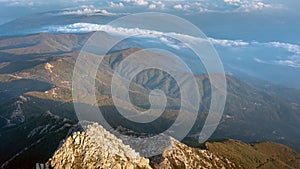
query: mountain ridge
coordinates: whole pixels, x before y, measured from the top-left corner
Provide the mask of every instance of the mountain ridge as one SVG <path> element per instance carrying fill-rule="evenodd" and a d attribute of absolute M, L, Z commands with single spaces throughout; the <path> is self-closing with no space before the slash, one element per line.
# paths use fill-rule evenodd
<path fill-rule="evenodd" d="M 131 146 L 124 144 L 123 140 L 112 135 L 98 124 L 90 122 L 86 128 L 86 130 L 81 132 L 75 132 L 68 137 L 49 160 L 47 164 L 54 168 L 119 168 L 152 168 L 156 169 L 179 168 L 204 168 L 216 169 L 223 168 L 273 168 L 284 169 L 282 168 L 293 169 L 292 165 L 297 165 L 297 163 L 289 163 L 289 160 L 282 160 L 282 158 L 273 158 L 273 153 L 261 153 L 261 149 L 252 147 L 252 146 L 235 140 L 231 140 L 220 142 L 206 142 L 206 149 L 191 148 L 170 137 L 171 145 L 167 148 L 159 155 L 154 156 L 147 159 L 142 157 L 138 165 L 134 162 L 138 161 L 139 155 L 126 155 L 124 159 L 124 153 L 116 152 L 126 150 L 125 154 L 135 151 L 130 148 Z M 112 147 L 114 148 L 124 146 L 127 148 L 115 151 L 102 148 L 111 146 L 110 143 L 114 144 L 116 143 L 121 145 Z M 269 142 L 268 145 L 275 147 L 275 151 L 280 149 L 281 145 L 274 146 L 274 143 Z M 113 153 L 118 153 L 119 158 L 114 158 Z M 110 137 L 111 141 L 107 142 L 98 140 L 109 139 Z M 236 154 L 235 150 L 239 150 L 241 154 Z M 245 156 L 245 154 L 251 154 L 257 156 Z M 300 154 L 296 154 L 290 157 L 296 157 Z M 115 132 L 115 130 L 110 130 L 110 132 Z M 229 155 L 227 149 L 230 148 Z M 253 146 L 260 144 L 259 142 Z M 224 143 L 228 145 L 223 146 Z M 244 160 L 239 160 L 244 158 Z"/>
<path fill-rule="evenodd" d="M 39 127 L 37 122 L 45 112 L 49 111 L 53 114 L 63 118 L 70 119 L 72 124 L 78 122 L 73 106 L 71 91 L 72 88 L 71 83 L 74 64 L 79 53 L 78 49 L 72 48 L 56 53 L 39 53 L 41 50 L 28 50 L 35 46 L 40 44 L 33 44 L 26 49 L 29 53 L 24 55 L 18 52 L 13 52 L 14 47 L 12 44 L 10 53 L 6 53 L 6 49 L 0 50 L 0 73 L 0 87 L 8 91 L 8 93 L 1 92 L 0 99 L 4 98 L 6 100 L 0 103 L 0 140 L 5 140 L 5 135 L 2 133 L 8 133 L 15 137 L 19 128 L 26 127 L 32 130 L 23 130 L 24 134 L 20 139 L 20 144 L 28 144 L 25 141 L 29 133 L 34 129 Z M 281 97 L 281 92 L 287 92 L 293 94 L 298 92 L 284 88 L 274 88 L 270 91 L 265 87 L 245 82 L 232 76 L 226 75 L 228 87 L 228 99 L 225 107 L 225 111 L 219 126 L 211 139 L 222 138 L 231 138 L 243 141 L 248 143 L 264 141 L 275 141 L 289 146 L 299 151 L 299 117 L 300 103 L 298 97 L 290 97 L 286 99 L 288 96 Z M 163 89 L 167 94 L 169 101 L 167 105 L 168 112 L 161 117 L 154 125 L 145 125 L 141 132 L 157 133 L 168 127 L 176 117 L 179 92 L 178 87 L 169 76 L 165 76 L 164 72 L 153 70 L 149 70 L 136 76 L 131 86 L 130 91 L 133 104 L 141 110 L 145 110 L 149 107 L 148 92 L 152 89 L 157 87 Z M 97 91 L 96 95 L 99 106 L 104 115 L 113 127 L 117 128 L 120 124 L 130 129 L 134 129 L 141 128 L 121 118 L 118 112 L 113 105 L 110 93 L 110 79 L 114 70 L 120 62 L 133 52 L 139 50 L 139 48 L 131 48 L 123 50 L 119 50 L 110 52 L 104 57 L 103 64 L 97 75 L 96 82 Z M 208 75 L 196 75 L 197 82 L 200 87 L 202 102 L 200 106 L 199 116 L 192 131 L 183 142 L 191 146 L 195 147 L 199 146 L 198 139 L 201 130 L 209 108 L 211 87 Z M 52 150 L 42 155 L 35 149 L 26 151 L 31 157 L 39 159 L 41 163 L 45 162 L 45 159 L 51 155 L 59 142 L 67 133 L 67 131 L 58 132 L 59 137 L 53 136 L 53 144 L 48 148 Z M 0 154 L 0 164 L 4 162 L 19 152 L 18 147 L 11 147 L 10 153 Z M 41 35 L 47 40 L 52 42 L 60 34 L 37 34 L 35 38 L 38 39 Z M 26 153 L 22 153 L 20 159 L 13 160 L 10 165 L 20 167 L 20 161 L 24 162 L 24 157 Z M 19 81 L 30 80 L 26 88 L 31 90 L 21 90 L 22 86 L 17 85 Z M 82 40 L 87 34 L 60 35 L 67 38 L 64 41 L 72 40 L 68 37 L 82 36 Z M 4 141 L 0 150 L 6 151 L 10 144 Z M 19 104 L 20 96 L 30 98 L 27 102 Z M 25 168 L 32 168 L 33 161 L 27 160 Z M 14 116 L 19 110 L 23 110 L 21 116 Z M 13 40 L 22 42 L 23 35 Z M 42 119 L 43 125 L 53 125 Z M 60 44 L 55 42 L 52 49 L 59 51 L 55 46 Z M 48 145 L 41 143 L 40 148 L 47 148 Z M 46 48 L 50 44 L 44 43 L 40 43 Z M 2 37 L 1 40 L 3 43 L 6 37 Z M 9 89 L 13 89 L 20 92 L 13 92 Z M 74 44 L 75 47 L 80 46 L 80 44 Z M 23 119 L 22 115 L 26 116 L 24 122 Z"/>

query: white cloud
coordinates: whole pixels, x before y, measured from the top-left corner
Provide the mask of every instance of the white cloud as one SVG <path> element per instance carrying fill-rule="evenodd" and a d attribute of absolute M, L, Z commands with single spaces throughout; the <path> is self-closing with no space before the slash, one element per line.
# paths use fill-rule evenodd
<path fill-rule="evenodd" d="M 265 2 L 265 0 L 230 0 L 214 1 L 204 0 L 200 0 L 192 3 L 191 1 L 186 1 L 184 4 L 190 5 L 193 10 L 193 11 L 206 12 L 250 12 L 259 10 L 270 9 L 282 9 L 284 5 L 277 3 L 273 2 L 271 5 L 270 1 Z M 183 4 L 182 7 L 184 6 Z"/>
<path fill-rule="evenodd" d="M 109 3 L 110 5 L 110 7 L 115 8 L 123 8 L 124 6 L 125 5 L 121 2 L 117 3 L 111 2 Z"/>
<path fill-rule="evenodd" d="M 170 36 L 179 37 L 185 39 L 195 40 L 199 39 L 199 38 L 184 34 L 180 34 L 172 32 L 164 32 L 153 30 L 143 29 L 137 28 L 133 28 L 115 27 L 108 25 L 104 25 L 88 23 L 76 23 L 72 24 L 63 26 L 52 26 L 45 30 L 52 32 L 56 32 L 75 33 L 89 32 L 98 31 L 103 31 L 114 34 L 121 35 L 131 35 L 129 36 L 136 35 L 142 37 L 153 37 L 160 38 L 164 35 L 166 36 Z"/>
<path fill-rule="evenodd" d="M 140 6 L 145 6 L 149 4 L 148 1 L 144 0 L 123 0 L 123 2 L 129 3 L 133 3 Z"/>
<path fill-rule="evenodd" d="M 180 49 L 188 46 L 184 44 L 185 43 L 179 42 L 171 38 L 168 38 L 168 35 L 171 36 L 179 37 L 180 39 L 184 39 L 187 41 L 203 40 L 205 39 L 201 39 L 188 35 L 180 34 L 169 32 L 164 33 L 159 31 L 134 28 L 113 27 L 109 25 L 103 25 L 87 23 L 76 23 L 71 25 L 61 26 L 52 27 L 48 30 L 56 32 L 75 33 L 86 32 L 99 31 L 103 31 L 114 34 L 121 35 L 137 35 L 142 37 L 146 37 L 159 38 L 161 42 L 162 42 L 173 48 L 178 49 Z M 208 39 L 212 44 L 221 46 L 226 47 L 238 47 L 245 46 L 249 45 L 249 42 L 245 42 L 240 40 L 230 40 L 220 39 L 208 38 Z"/>
<path fill-rule="evenodd" d="M 36 3 L 34 1 L 30 1 L 26 0 L 28 1 L 18 0 L 2 0 L 4 1 L 0 1 L 0 2 L 4 2 L 8 4 L 5 5 L 10 6 L 19 6 L 30 7 L 35 5 Z"/>
<path fill-rule="evenodd" d="M 178 50 L 185 48 L 187 48 L 187 46 L 180 42 L 175 42 L 177 41 L 173 39 L 166 36 L 162 36 L 160 39 L 160 41 L 167 45 L 168 46 Z"/>
<path fill-rule="evenodd" d="M 296 68 L 300 68 L 300 62 L 298 62 L 291 60 L 278 60 L 280 61 L 275 61 L 276 64 L 277 62 L 277 64 L 291 67 Z"/>
<path fill-rule="evenodd" d="M 191 6 L 186 4 L 184 5 L 181 4 L 177 4 L 173 6 L 174 9 L 183 10 L 187 11 L 190 7 Z"/>
<path fill-rule="evenodd" d="M 177 4 L 173 6 L 175 10 L 176 9 L 183 9 L 183 6 L 181 4 Z"/>
<path fill-rule="evenodd" d="M 152 30 L 143 29 L 135 28 L 113 27 L 109 25 L 103 25 L 87 23 L 76 23 L 71 25 L 61 26 L 53 26 L 47 29 L 47 31 L 54 32 L 74 33 L 78 33 L 98 31 L 104 31 L 108 33 L 124 36 L 131 36 L 146 37 L 157 38 L 163 43 L 175 49 L 180 49 L 189 47 L 188 45 L 175 39 L 181 39 L 188 42 L 196 42 L 206 40 L 188 35 L 169 32 L 163 32 Z M 273 59 L 267 61 L 254 57 L 253 60 L 259 63 L 283 65 L 296 68 L 300 68 L 300 45 L 287 43 L 277 42 L 256 42 L 258 41 L 247 42 L 240 40 L 217 39 L 213 38 L 207 38 L 211 43 L 217 46 L 221 46 L 227 48 L 253 47 L 257 47 L 258 51 L 261 47 L 277 48 L 281 48 L 281 49 L 291 53 L 291 55 L 287 56 L 283 56 L 277 57 Z M 174 39 L 169 37 L 176 37 Z"/>
<path fill-rule="evenodd" d="M 56 32 L 73 33 L 90 32 L 101 30 L 101 26 L 97 24 L 85 23 L 76 23 L 74 24 L 63 26 L 53 26 L 49 28 L 48 27 L 49 31 Z"/>
<path fill-rule="evenodd" d="M 150 4 L 149 7 L 149 9 L 156 9 L 156 5 L 154 4 Z"/>
<path fill-rule="evenodd" d="M 276 42 L 258 42 L 256 41 L 248 42 L 240 40 L 235 40 L 221 39 L 207 38 L 215 45 L 217 45 L 225 47 L 237 47 L 253 45 L 263 46 L 267 46 L 275 48 L 280 48 L 284 49 L 289 52 L 293 54 L 292 55 L 291 57 L 299 56 L 299 57 L 295 57 L 300 60 L 300 49 L 300 45 L 288 43 Z"/>
<path fill-rule="evenodd" d="M 272 6 L 270 4 L 266 4 L 262 2 L 256 2 L 258 3 L 254 3 L 253 6 L 255 9 L 259 9 L 268 8 Z"/>
<path fill-rule="evenodd" d="M 74 3 L 87 2 L 89 0 L 72 0 Z"/>
<path fill-rule="evenodd" d="M 221 0 L 217 1 L 205 0 L 166 0 L 162 1 L 156 0 L 151 1 L 149 0 L 121 0 L 122 2 L 127 3 L 134 5 L 144 6 L 153 9 L 159 9 L 157 8 L 166 9 L 170 9 L 183 10 L 193 12 L 247 12 L 261 10 L 269 8 L 277 8 L 282 5 L 278 3 L 280 2 L 273 1 L 259 0 Z M 130 5 L 127 6 L 130 7 Z"/>
<path fill-rule="evenodd" d="M 103 25 L 87 23 L 74 23 L 74 24 L 63 26 L 53 26 L 49 28 L 49 31 L 59 32 L 72 33 L 92 32 L 95 31 L 103 31 L 115 34 L 122 35 L 138 35 L 146 37 L 155 37 L 163 35 L 163 33 L 158 31 L 148 30 L 136 28 L 129 28 L 117 27 L 113 27 L 109 25 Z"/>
<path fill-rule="evenodd" d="M 162 5 L 164 4 L 160 1 L 154 1 L 151 3 L 158 5 Z"/>
<path fill-rule="evenodd" d="M 248 12 L 255 10 L 261 10 L 267 8 L 272 8 L 272 5 L 271 4 L 267 4 L 263 2 L 262 1 L 262 0 L 251 1 L 245 0 L 243 1 L 242 1 L 238 4 L 240 5 L 239 10 L 243 11 Z"/>
<path fill-rule="evenodd" d="M 291 55 L 285 58 L 280 59 L 274 62 L 280 65 L 288 66 L 291 67 L 296 68 L 300 68 L 300 45 L 292 44 L 288 43 L 276 42 L 269 42 L 268 45 L 270 45 L 276 48 L 280 48 L 284 49 L 289 52 L 291 53 Z"/>
<path fill-rule="evenodd" d="M 187 38 L 188 38 L 192 40 L 196 38 L 194 38 L 188 35 L 184 35 L 175 33 L 164 33 L 159 31 L 142 29 L 136 28 L 113 27 L 109 25 L 103 25 L 87 23 L 77 23 L 73 24 L 64 26 L 54 26 L 47 29 L 52 32 L 74 33 L 83 33 L 97 31 L 105 31 L 105 32 L 117 35 L 126 36 L 131 35 L 129 36 L 149 37 L 153 38 L 157 38 L 162 42 L 168 46 L 178 50 L 185 48 L 188 48 L 186 47 L 188 46 L 181 42 L 170 37 L 168 36 L 173 35 L 176 37 L 180 36 L 181 37 L 186 39 Z"/>
<path fill-rule="evenodd" d="M 106 10 L 100 10 L 94 9 L 84 8 L 86 9 L 71 11 L 67 11 L 61 12 L 61 14 L 66 15 L 76 15 L 74 14 L 79 15 L 94 14 L 98 13 L 101 14 L 107 15 L 112 14 Z"/>
<path fill-rule="evenodd" d="M 152 1 L 152 5 L 153 4 L 157 7 L 155 8 L 165 9 L 165 7 L 166 5 L 160 1 Z"/>
<path fill-rule="evenodd" d="M 259 63 L 267 64 L 280 65 L 296 68 L 300 68 L 300 45 L 288 43 L 276 42 L 256 42 L 258 41 L 247 42 L 239 40 L 233 40 L 219 39 L 209 38 L 210 41 L 215 45 L 225 47 L 229 47 L 227 48 L 233 47 L 237 48 L 238 47 L 255 47 L 259 50 L 262 46 L 265 50 L 265 48 L 271 48 L 269 49 L 275 48 L 280 49 L 282 50 L 290 53 L 290 55 L 280 55 L 276 57 L 266 60 L 264 60 L 254 57 L 253 60 Z"/>
<path fill-rule="evenodd" d="M 183 8 L 184 10 L 188 10 L 190 7 L 190 5 L 184 5 Z"/>
<path fill-rule="evenodd" d="M 211 42 L 212 43 L 215 45 L 219 45 L 225 47 L 236 47 L 245 46 L 249 45 L 249 42 L 245 42 L 241 40 L 235 40 L 219 39 L 209 38 L 209 39 Z"/>
<path fill-rule="evenodd" d="M 279 1 L 255 0 L 220 0 L 216 1 L 206 0 L 153 0 L 118 0 L 120 1 L 110 0 L 99 2 L 88 0 L 72 0 L 68 3 L 83 4 L 101 4 L 101 7 L 124 8 L 124 7 L 129 8 L 133 6 L 139 6 L 151 9 L 159 9 L 163 10 L 167 9 L 172 10 L 182 10 L 190 12 L 248 12 L 257 11 L 257 10 L 285 8 Z M 7 6 L 36 6 L 41 4 L 46 5 L 52 3 L 60 3 L 56 0 L 52 1 L 48 1 L 26 0 L 0 0 L 4 4 Z"/>
<path fill-rule="evenodd" d="M 274 47 L 287 49 L 286 50 L 297 55 L 300 55 L 300 46 L 295 44 L 286 43 L 278 42 L 269 42 L 268 44 L 273 46 Z"/>
<path fill-rule="evenodd" d="M 179 34 L 171 32 L 163 32 L 152 30 L 143 29 L 137 28 L 129 28 L 117 27 L 113 27 L 109 25 L 103 25 L 88 23 L 75 23 L 70 25 L 62 26 L 56 26 L 52 27 L 51 31 L 62 31 L 79 32 L 86 31 L 84 32 L 99 31 L 104 31 L 127 35 L 134 35 L 139 34 L 142 36 L 151 36 L 149 37 L 157 36 L 161 36 L 165 34 L 168 34 L 179 35 L 179 36 L 191 39 L 196 39 L 196 37 L 184 34 Z M 212 44 L 221 46 L 226 47 L 237 47 L 253 45 L 265 45 L 276 48 L 282 48 L 289 52 L 293 53 L 293 55 L 299 55 L 299 59 L 300 57 L 300 45 L 288 43 L 276 42 L 258 42 L 256 41 L 248 42 L 240 40 L 218 39 L 214 38 L 208 38 L 208 39 Z M 163 38 L 160 40 L 167 40 L 169 39 Z"/>
<path fill-rule="evenodd" d="M 139 5 L 148 5 L 148 2 L 144 0 L 138 0 L 135 2 Z"/>
<path fill-rule="evenodd" d="M 292 44 L 288 43 L 276 42 L 269 42 L 265 43 L 255 42 L 250 43 L 253 45 L 258 45 L 266 47 L 275 48 L 280 48 L 286 51 L 291 53 L 292 54 L 287 56 L 285 55 L 284 55 L 276 57 L 277 59 L 278 60 L 274 60 L 275 58 L 272 60 L 266 61 L 256 58 L 254 58 L 255 61 L 261 63 L 270 64 L 274 64 L 286 66 L 296 68 L 300 68 L 300 45 Z"/>
<path fill-rule="evenodd" d="M 258 58 L 254 58 L 253 60 L 259 63 L 263 63 L 266 64 L 267 62 L 262 60 Z"/>
<path fill-rule="evenodd" d="M 66 9 L 65 11 L 59 12 L 58 11 L 57 15 L 117 15 L 114 13 L 112 13 L 106 10 L 100 9 L 95 8 L 93 5 L 89 5 L 89 6 L 84 5 L 79 8 L 81 9 L 74 10 Z"/>
<path fill-rule="evenodd" d="M 224 0 L 224 2 L 229 3 L 233 3 L 240 2 L 240 0 Z"/>

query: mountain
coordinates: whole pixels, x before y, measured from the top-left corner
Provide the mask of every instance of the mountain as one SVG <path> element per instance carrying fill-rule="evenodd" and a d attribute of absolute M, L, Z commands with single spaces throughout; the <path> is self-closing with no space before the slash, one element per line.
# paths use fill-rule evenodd
<path fill-rule="evenodd" d="M 101 126 L 96 124 L 91 125 L 87 126 L 87 131 L 82 133 L 78 132 L 73 133 L 71 137 L 67 138 L 66 140 L 49 161 L 50 166 L 54 168 L 78 169 L 83 168 L 142 168 L 147 169 L 151 168 L 149 165 L 149 160 L 142 157 L 136 152 L 128 146 L 124 145 L 121 140 L 112 134 L 107 131 Z"/>
<path fill-rule="evenodd" d="M 63 15 L 61 14 L 65 11 L 49 11 L 51 12 L 38 13 L 40 14 L 28 16 L 13 20 L 4 24 L 0 25 L 0 35 L 3 36 L 8 36 L 21 35 L 32 34 L 38 32 L 48 31 L 52 32 L 50 24 L 51 25 L 63 25 L 77 23 L 85 23 L 106 24 L 123 15 L 112 15 L 108 16 L 104 15 L 75 15 L 77 14 L 69 15 Z"/>
<path fill-rule="evenodd" d="M 74 124 L 69 120 L 55 115 L 50 112 L 46 112 L 35 118 L 31 118 L 25 121 L 19 125 L 13 125 L 5 127 L 0 129 L 0 146 L 1 152 L 6 152 L 0 154 L 0 161 L 1 165 L 0 168 L 32 168 L 36 162 L 41 161 L 46 161 L 56 149 L 60 141 L 65 138 L 69 130 Z"/>
<path fill-rule="evenodd" d="M 1 37 L 0 60 L 0 128 L 1 152 L 8 152 L 0 155 L 0 164 L 12 168 L 20 167 L 25 168 L 32 168 L 36 162 L 44 163 L 53 153 L 58 144 L 64 137 L 70 127 L 78 122 L 73 106 L 72 91 L 72 74 L 76 59 L 83 44 L 91 34 L 52 34 L 42 33 L 32 35 L 8 37 Z M 297 89 L 291 89 L 270 84 L 266 86 L 251 82 L 247 83 L 235 77 L 227 75 L 228 94 L 224 113 L 220 124 L 211 139 L 226 138 L 236 139 L 247 143 L 267 141 L 272 141 L 285 144 L 299 151 L 300 134 L 298 130 L 300 126 L 300 101 Z M 113 104 L 110 91 L 111 78 L 117 66 L 132 53 L 141 50 L 134 45 L 125 41 L 105 56 L 95 79 L 97 90 L 96 94 L 99 107 L 112 127 L 117 128 L 121 126 L 142 133 L 159 133 L 170 126 L 174 121 L 178 112 L 180 99 L 180 91 L 173 78 L 158 70 L 150 69 L 140 73 L 134 78 L 129 91 L 132 103 L 140 110 L 147 110 L 150 105 L 148 96 L 150 91 L 155 88 L 161 89 L 166 93 L 168 101 L 166 111 L 161 118 L 150 124 L 139 124 L 133 123 L 121 116 Z M 196 122 L 188 136 L 182 141 L 190 146 L 199 147 L 198 138 L 208 111 L 210 103 L 210 93 L 211 85 L 207 74 L 195 75 L 202 98 L 198 117 Z M 60 127 L 67 125 L 63 130 L 45 129 L 42 135 L 51 140 L 51 145 L 47 142 L 39 142 L 39 148 L 32 147 L 40 137 L 26 138 L 32 133 L 48 125 Z M 55 117 L 59 121 L 56 126 L 51 117 Z M 108 40 L 113 37 L 104 34 Z M 17 146 L 11 146 L 10 140 Z M 46 148 L 47 151 L 38 151 Z M 49 117 L 49 112 L 54 115 Z"/>
<path fill-rule="evenodd" d="M 52 34 L 52 35 L 45 33 L 38 33 L 40 34 L 36 34 L 19 37 L 7 37 L 3 38 L 3 36 L 0 40 L 0 48 L 1 52 L 11 54 L 18 55 L 22 55 L 33 54 L 33 53 L 42 55 L 43 54 L 57 53 L 68 52 L 75 50 L 79 50 L 84 43 L 88 38 L 90 36 L 83 34 L 79 34 L 75 35 L 69 34 Z"/>
<path fill-rule="evenodd" d="M 260 143 L 252 145 L 233 140 L 229 140 L 218 142 L 206 142 L 206 149 L 194 148 L 189 147 L 170 137 L 164 137 L 166 141 L 170 141 L 170 145 L 159 155 L 147 159 L 139 156 L 139 152 L 137 152 L 128 145 L 124 144 L 124 139 L 123 141 L 110 133 L 115 131 L 108 132 L 97 123 L 92 123 L 87 126 L 87 130 L 83 132 L 75 132 L 70 136 L 64 142 L 49 160 L 46 165 L 55 168 L 129 168 L 153 168 L 157 169 L 178 168 L 186 169 L 193 168 L 208 168 L 212 169 L 225 168 L 276 168 L 281 169 L 285 168 L 290 169 L 297 163 L 286 160 L 282 160 L 282 158 L 273 157 L 273 153 L 263 153 L 258 146 L 265 143 Z M 272 151 L 281 151 L 281 147 L 286 147 L 282 145 L 269 142 L 267 145 L 272 147 Z M 299 154 L 289 154 L 290 159 L 299 157 Z M 152 151 L 150 149 L 145 151 Z M 156 142 L 152 144 L 158 144 Z"/>

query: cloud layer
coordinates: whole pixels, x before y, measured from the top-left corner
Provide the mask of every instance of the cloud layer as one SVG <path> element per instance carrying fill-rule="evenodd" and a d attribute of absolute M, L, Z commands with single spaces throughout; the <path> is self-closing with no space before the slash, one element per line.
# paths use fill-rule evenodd
<path fill-rule="evenodd" d="M 218 1 L 202 0 L 185 0 L 187 1 L 179 0 L 156 1 L 144 0 L 121 0 L 125 5 L 126 6 L 130 7 L 131 6 L 144 6 L 149 8 L 147 9 L 157 9 L 158 6 L 162 9 L 173 10 L 181 10 L 191 12 L 197 12 L 195 13 L 202 12 L 249 12 L 259 10 L 276 8 L 277 9 L 283 6 L 282 4 L 276 3 L 264 0 L 222 0 Z"/>
<path fill-rule="evenodd" d="M 118 8 L 119 9 L 124 8 L 128 9 L 138 7 L 150 10 L 156 10 L 173 11 L 171 10 L 177 11 L 179 10 L 196 13 L 203 12 L 249 12 L 259 10 L 270 9 L 275 8 L 277 9 L 283 7 L 283 5 L 273 0 L 269 1 L 265 0 L 221 0 L 217 1 L 205 0 L 152 0 L 111 0 L 105 1 L 83 0 L 74 0 L 67 2 L 62 2 L 57 0 L 49 1 L 25 0 L 0 0 L 0 4 L 1 3 L 7 6 L 40 6 L 52 4 L 57 4 L 74 6 L 75 3 L 77 6 L 84 5 L 93 5 L 97 7 L 100 7 L 106 10 Z M 86 11 L 81 12 L 85 13 Z M 80 11 L 77 12 L 80 13 Z"/>
<path fill-rule="evenodd" d="M 107 10 L 103 9 L 98 9 L 92 5 L 83 5 L 81 6 L 77 9 L 66 9 L 55 14 L 60 15 L 117 15 L 114 13 L 108 12 Z"/>
<path fill-rule="evenodd" d="M 184 48 L 188 48 L 188 45 L 168 37 L 174 35 L 179 36 L 182 38 L 187 38 L 190 40 L 194 40 L 198 38 L 192 36 L 179 34 L 171 32 L 162 32 L 158 31 L 135 28 L 113 27 L 109 25 L 103 25 L 87 23 L 76 23 L 72 24 L 63 26 L 53 26 L 46 29 L 46 31 L 52 32 L 75 33 L 80 33 L 98 31 L 104 31 L 113 34 L 123 36 L 133 36 L 146 37 L 157 38 L 163 43 L 175 49 L 179 50 Z M 270 60 L 265 60 L 262 58 L 254 57 L 253 60 L 259 63 L 283 65 L 296 68 L 300 68 L 300 45 L 287 43 L 277 42 L 260 42 L 254 41 L 248 42 L 240 40 L 217 39 L 213 38 L 208 38 L 209 41 L 217 47 L 227 48 L 231 50 L 238 49 L 243 49 L 248 50 L 252 48 L 262 49 L 274 49 L 279 50 L 286 53 L 283 57 L 275 57 Z"/>

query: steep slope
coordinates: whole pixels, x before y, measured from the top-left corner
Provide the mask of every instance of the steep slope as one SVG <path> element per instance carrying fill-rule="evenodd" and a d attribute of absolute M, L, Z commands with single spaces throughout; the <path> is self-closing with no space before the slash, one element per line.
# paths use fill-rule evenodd
<path fill-rule="evenodd" d="M 262 168 L 268 169 L 266 168 L 279 169 L 287 169 L 296 168 L 292 166 L 291 166 L 286 163 L 267 154 L 258 151 L 250 145 L 239 141 L 229 139 L 229 140 L 220 141 L 214 142 L 208 142 L 205 144 L 207 149 L 211 152 L 220 156 L 227 157 L 230 161 L 234 161 L 238 167 L 237 168 Z M 281 149 L 274 143 L 270 143 L 270 148 L 271 146 L 274 151 L 277 151 Z M 290 156 L 296 157 L 300 154 L 294 154 Z M 297 169 L 300 166 L 296 166 Z"/>
<path fill-rule="evenodd" d="M 216 138 L 230 138 L 239 139 L 246 142 L 258 142 L 268 140 L 286 144 L 295 148 L 299 149 L 300 135 L 299 131 L 300 123 L 300 103 L 298 97 L 283 97 L 276 87 L 271 88 L 268 90 L 259 86 L 252 85 L 228 75 L 226 76 L 227 84 L 227 100 L 223 117 L 219 126 L 213 137 Z M 174 79 L 162 71 L 153 69 L 149 69 L 138 74 L 132 81 L 138 86 L 131 87 L 131 102 L 138 107 L 146 109 L 149 107 L 148 96 L 149 91 L 153 89 L 160 89 L 165 92 L 168 97 L 167 110 L 178 110 L 180 98 L 180 90 Z M 211 91 L 211 86 L 208 75 L 195 75 L 199 86 L 199 90 L 202 98 L 200 105 L 199 116 L 193 129 L 190 134 L 191 138 L 199 133 L 202 128 L 203 122 L 209 109 Z M 121 62 L 132 53 L 140 50 L 135 48 L 113 53 L 105 57 L 103 67 L 107 68 L 103 72 L 112 72 Z M 280 91 L 284 90 L 289 93 L 297 93 L 293 89 L 281 88 Z M 124 74 L 129 74 L 133 65 L 128 65 L 129 68 L 122 72 Z M 103 88 L 110 89 L 108 86 L 102 85 Z M 110 112 L 115 112 L 112 108 Z M 111 75 L 107 73 L 109 78 Z M 167 117 L 172 119 L 172 116 Z"/>
<path fill-rule="evenodd" d="M 64 142 L 60 149 L 57 150 L 54 155 L 49 161 L 49 165 L 54 168 L 57 169 L 63 168 L 67 169 L 96 168 L 114 169 L 125 168 L 131 168 L 150 169 L 149 160 L 144 158 L 140 157 L 140 155 L 128 146 L 124 145 L 121 140 L 116 137 L 112 134 L 107 131 L 101 126 L 96 124 L 88 125 L 86 132 L 76 132 Z"/>
<path fill-rule="evenodd" d="M 56 152 L 53 157 L 49 160 L 48 164 L 52 167 L 57 168 L 127 168 L 185 168 L 216 168 L 233 167 L 236 165 L 225 158 L 216 156 L 205 150 L 199 150 L 191 148 L 171 138 L 170 137 L 171 146 L 166 149 L 161 156 L 158 156 L 151 158 L 151 167 L 149 164 L 149 160 L 142 157 L 134 150 L 127 145 L 124 144 L 123 141 L 114 136 L 99 125 L 95 123 L 88 126 L 86 131 L 81 133 L 75 132 L 70 136 Z M 157 146 L 161 146 L 156 142 Z"/>
<path fill-rule="evenodd" d="M 44 54 L 57 53 L 68 52 L 76 50 L 79 50 L 90 35 L 91 34 L 56 34 L 38 33 L 40 34 L 36 34 L 23 36 L 0 38 L 0 50 L 1 52 L 15 55 L 20 55 L 37 54 L 41 55 Z"/>
<path fill-rule="evenodd" d="M 153 168 L 161 169 L 176 168 L 188 169 L 195 168 L 216 168 L 214 169 L 221 168 L 238 168 L 234 162 L 227 159 L 226 156 L 221 157 L 223 156 L 216 155 L 206 150 L 203 150 L 189 147 L 182 143 L 172 138 L 171 140 L 172 144 L 172 148 L 168 149 L 163 152 L 161 156 L 157 156 L 152 158 L 152 164 Z"/>
<path fill-rule="evenodd" d="M 46 112 L 38 117 L 27 120 L 23 123 L 19 125 L 12 125 L 9 127 L 0 129 L 0 147 L 1 151 L 0 156 L 0 168 L 12 169 L 19 168 L 31 168 L 38 162 L 42 162 L 47 160 L 55 150 L 59 143 L 65 136 L 73 124 L 72 122 L 67 119 L 62 118 L 52 114 L 51 112 Z"/>
<path fill-rule="evenodd" d="M 138 136 L 138 133 L 133 133 L 132 131 L 121 129 L 122 134 L 136 135 L 133 141 L 125 137 L 120 137 L 118 138 L 110 133 L 114 133 L 118 130 L 107 131 L 97 123 L 89 123 L 85 132 L 75 132 L 70 136 L 64 142 L 49 160 L 47 164 L 52 167 L 57 168 L 141 168 L 168 169 L 175 168 L 186 169 L 199 168 L 206 169 L 235 168 L 239 169 L 248 168 L 262 168 L 289 169 L 298 168 L 299 165 L 294 166 L 289 164 L 289 160 L 285 162 L 268 154 L 260 152 L 252 145 L 233 140 L 222 140 L 214 142 L 209 142 L 205 143 L 206 149 L 192 148 L 170 137 L 164 137 L 164 139 L 169 140 L 171 144 L 163 150 L 161 154 L 156 156 L 150 157 L 150 166 L 149 164 L 149 160 L 140 156 L 138 152 L 143 154 L 142 149 L 135 149 L 132 147 L 138 147 L 140 143 L 136 142 L 137 137 L 141 138 L 146 136 Z M 282 145 L 270 142 L 268 144 L 272 146 L 273 152 L 277 152 L 282 151 Z M 293 158 L 299 158 L 299 153 L 293 153 L 288 157 Z M 161 144 L 156 142 L 158 148 Z M 257 143 L 261 144 L 265 143 Z"/>
<path fill-rule="evenodd" d="M 300 108 L 297 100 L 290 101 L 283 98 L 280 93 L 274 94 L 273 90 L 266 90 L 249 84 L 229 76 L 227 78 L 228 91 L 227 96 L 227 102 L 225 108 L 224 115 L 218 128 L 214 134 L 213 138 L 229 138 L 238 139 L 247 142 L 259 142 L 267 140 L 282 143 L 295 148 L 299 149 L 298 145 L 300 141 L 299 134 L 300 120 L 300 116 L 299 112 Z M 286 92 L 290 92 L 290 89 L 285 88 Z"/>
<path fill-rule="evenodd" d="M 255 149 L 260 152 L 279 160 L 295 168 L 298 168 L 300 165 L 300 155 L 294 150 L 288 147 L 281 144 L 274 143 L 270 142 L 260 142 L 262 143 L 257 143 L 253 144 L 254 149 Z"/>

